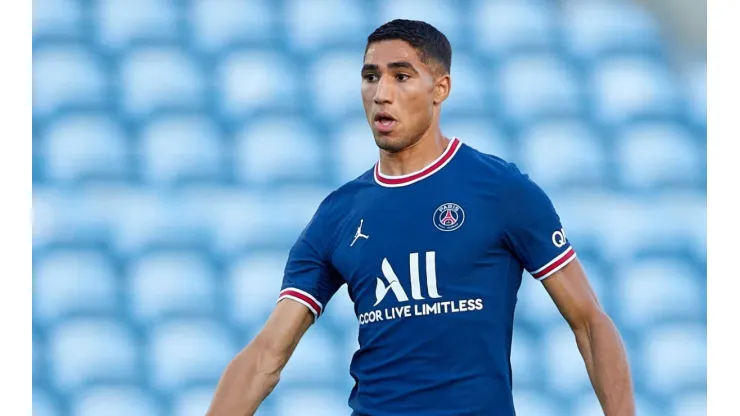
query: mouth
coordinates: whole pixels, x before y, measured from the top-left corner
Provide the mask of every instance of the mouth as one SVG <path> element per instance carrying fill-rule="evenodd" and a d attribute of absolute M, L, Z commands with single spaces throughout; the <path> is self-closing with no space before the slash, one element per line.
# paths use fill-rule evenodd
<path fill-rule="evenodd" d="M 396 123 L 398 121 L 388 113 L 384 112 L 377 112 L 374 118 L 374 124 L 376 128 L 379 132 L 390 132 L 390 131 Z"/>

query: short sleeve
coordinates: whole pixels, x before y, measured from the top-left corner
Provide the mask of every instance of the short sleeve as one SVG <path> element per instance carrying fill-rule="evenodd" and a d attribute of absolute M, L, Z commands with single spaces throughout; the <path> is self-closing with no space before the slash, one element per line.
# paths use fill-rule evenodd
<path fill-rule="evenodd" d="M 509 183 L 506 199 L 506 222 L 505 237 L 508 247 L 526 270 L 537 280 L 542 280 L 550 276 L 564 267 L 576 257 L 576 253 L 567 238 L 559 217 L 553 204 L 544 191 L 526 175 L 517 172 Z"/>
<path fill-rule="evenodd" d="M 278 298 L 278 302 L 289 298 L 304 305 L 318 318 L 322 313 L 325 306 L 344 282 L 330 263 L 331 237 L 332 233 L 329 225 L 330 196 L 323 201 L 290 250 L 284 273 L 281 291 Z"/>

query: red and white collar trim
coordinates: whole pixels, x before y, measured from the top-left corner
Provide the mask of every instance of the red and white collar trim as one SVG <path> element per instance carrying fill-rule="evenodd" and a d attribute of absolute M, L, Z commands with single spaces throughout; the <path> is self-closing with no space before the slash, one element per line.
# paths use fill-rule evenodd
<path fill-rule="evenodd" d="M 393 176 L 385 175 L 380 172 L 379 162 L 376 163 L 374 169 L 374 177 L 376 182 L 380 185 L 386 187 L 398 187 L 410 185 L 428 177 L 440 170 L 450 162 L 461 146 L 459 138 L 453 137 L 449 142 L 447 147 L 443 153 L 433 162 L 426 167 L 418 171 L 404 175 L 398 176 Z"/>

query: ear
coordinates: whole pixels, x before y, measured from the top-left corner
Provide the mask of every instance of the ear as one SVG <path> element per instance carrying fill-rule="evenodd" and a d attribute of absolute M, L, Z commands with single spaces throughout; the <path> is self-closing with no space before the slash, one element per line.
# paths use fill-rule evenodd
<path fill-rule="evenodd" d="M 444 74 L 439 76 L 435 82 L 434 91 L 434 104 L 436 105 L 440 104 L 445 101 L 448 97 L 451 91 L 451 76 L 448 74 Z"/>

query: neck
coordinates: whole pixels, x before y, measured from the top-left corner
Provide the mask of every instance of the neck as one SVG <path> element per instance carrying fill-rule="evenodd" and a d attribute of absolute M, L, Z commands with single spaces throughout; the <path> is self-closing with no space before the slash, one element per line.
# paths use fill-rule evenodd
<path fill-rule="evenodd" d="M 389 176 L 403 176 L 423 169 L 440 157 L 449 144 L 450 139 L 444 137 L 438 129 L 436 129 L 426 133 L 417 141 L 412 145 L 398 152 L 389 152 L 384 150 L 380 150 L 379 169 L 382 174 Z"/>

